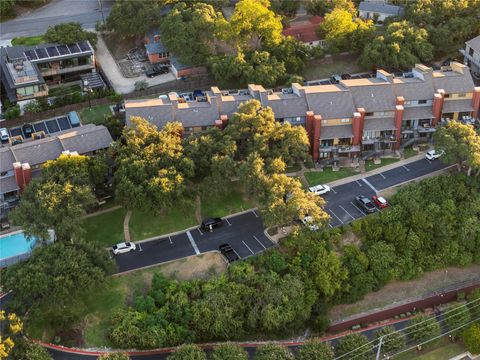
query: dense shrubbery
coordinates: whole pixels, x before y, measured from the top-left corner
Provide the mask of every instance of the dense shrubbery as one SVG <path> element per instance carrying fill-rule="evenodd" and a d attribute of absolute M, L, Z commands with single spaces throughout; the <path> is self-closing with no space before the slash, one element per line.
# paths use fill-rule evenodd
<path fill-rule="evenodd" d="M 326 312 L 329 304 L 359 300 L 366 292 L 378 289 L 391 280 L 412 278 L 441 267 L 456 265 L 467 265 L 480 260 L 480 229 L 478 225 L 480 197 L 478 180 L 457 175 L 433 178 L 402 188 L 392 199 L 393 207 L 377 215 L 370 216 L 353 224 L 353 230 L 364 239 L 361 249 L 351 245 L 343 246 L 340 256 L 334 249 L 334 244 L 339 244 L 340 232 L 336 229 L 315 233 L 305 230 L 295 233 L 283 242 L 281 249 L 272 250 L 249 261 L 235 264 L 222 276 L 205 281 L 177 282 L 157 275 L 147 296 L 137 298 L 134 306 L 127 311 L 119 311 L 113 318 L 112 340 L 117 346 L 146 348 L 180 344 L 185 341 L 201 341 L 238 339 L 255 333 L 284 334 L 308 326 L 322 332 L 327 325 Z M 414 334 L 419 340 L 435 332 L 436 320 Z M 399 339 L 390 345 L 396 349 L 405 339 Z"/>

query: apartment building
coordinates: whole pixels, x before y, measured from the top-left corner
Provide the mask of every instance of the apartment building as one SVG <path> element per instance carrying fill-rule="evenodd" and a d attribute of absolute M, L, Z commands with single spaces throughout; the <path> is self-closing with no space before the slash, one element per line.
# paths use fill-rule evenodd
<path fill-rule="evenodd" d="M 480 80 L 480 35 L 466 42 L 466 48 L 459 51 L 464 55 L 464 64 L 470 67 L 474 77 Z"/>
<path fill-rule="evenodd" d="M 41 139 L 25 141 L 24 143 L 16 145 L 3 145 L 0 149 L 0 215 L 4 215 L 4 213 L 17 204 L 20 194 L 32 179 L 40 175 L 42 166 L 46 161 L 56 159 L 62 154 L 74 153 L 84 155 L 94 155 L 97 151 L 108 148 L 113 140 L 107 128 L 102 125 L 98 126 L 92 124 L 88 124 Z"/>
<path fill-rule="evenodd" d="M 249 85 L 247 89 L 222 91 L 216 86 L 207 91 L 178 94 L 173 92 L 155 99 L 139 100 L 130 100 L 125 103 L 126 125 L 130 125 L 130 118 L 134 116 L 142 117 L 161 128 L 168 122 L 179 121 L 184 125 L 185 135 L 206 130 L 210 125 L 223 128 L 241 103 L 253 99 L 259 100 L 263 106 L 271 106 L 277 121 L 305 127 L 310 139 L 313 160 L 343 156 L 354 157 L 364 152 L 373 152 L 398 149 L 401 145 L 418 139 L 431 137 L 438 123 L 453 120 L 470 122 L 479 116 L 480 104 L 480 87 L 475 87 L 468 68 L 463 64 L 452 62 L 449 66 L 437 71 L 418 63 L 411 72 L 394 75 L 379 69 L 373 77 L 343 80 L 336 84 L 305 86 L 296 83 L 280 91 L 268 90 L 259 85 Z"/>
<path fill-rule="evenodd" d="M 39 97 L 48 96 L 48 85 L 57 84 L 80 80 L 82 74 L 95 72 L 94 50 L 89 42 L 85 41 L 68 45 L 52 44 L 43 44 L 35 46 L 13 46 L 0 48 L 0 79 L 3 92 L 10 102 L 19 103 L 26 102 Z"/>

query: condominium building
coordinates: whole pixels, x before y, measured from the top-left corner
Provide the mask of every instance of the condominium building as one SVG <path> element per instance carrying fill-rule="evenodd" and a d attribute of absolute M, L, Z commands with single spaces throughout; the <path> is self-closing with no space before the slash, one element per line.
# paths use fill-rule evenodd
<path fill-rule="evenodd" d="M 480 103 L 480 87 L 475 87 L 467 66 L 453 61 L 449 66 L 437 71 L 420 64 L 407 73 L 394 75 L 382 70 L 369 77 L 342 80 L 337 84 L 306 86 L 295 83 L 290 87 L 277 91 L 264 89 L 261 85 L 250 85 L 245 90 L 225 91 L 213 86 L 209 91 L 197 91 L 183 94 L 171 93 L 161 96 L 157 99 L 131 100 L 125 102 L 127 127 L 132 116 L 142 117 L 161 128 L 168 122 L 178 121 L 183 124 L 186 135 L 204 130 L 211 126 L 217 126 L 223 128 L 241 103 L 253 99 L 259 100 L 262 105 L 272 108 L 277 121 L 305 127 L 310 139 L 311 153 L 314 160 L 340 156 L 357 156 L 363 152 L 398 149 L 401 144 L 420 138 L 431 137 L 437 124 L 442 121 L 455 120 L 469 121 L 479 117 Z"/>
<path fill-rule="evenodd" d="M 476 79 L 480 80 L 480 35 L 466 42 L 465 49 L 461 49 L 460 51 L 464 56 L 464 61 L 465 65 L 469 66 L 473 74 Z"/>

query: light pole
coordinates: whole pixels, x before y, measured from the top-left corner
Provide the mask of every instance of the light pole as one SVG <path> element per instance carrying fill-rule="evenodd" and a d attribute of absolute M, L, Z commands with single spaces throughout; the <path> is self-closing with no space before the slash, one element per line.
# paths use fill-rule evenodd
<path fill-rule="evenodd" d="M 99 6 L 102 16 L 102 20 L 103 24 L 105 24 L 105 20 L 104 16 L 103 7 L 102 0 L 98 0 Z"/>
<path fill-rule="evenodd" d="M 89 86 L 89 83 L 87 79 L 85 79 L 83 83 L 85 91 L 87 91 L 88 95 L 89 108 L 91 111 L 91 97 L 90 92 L 91 94 L 92 90 Z"/>

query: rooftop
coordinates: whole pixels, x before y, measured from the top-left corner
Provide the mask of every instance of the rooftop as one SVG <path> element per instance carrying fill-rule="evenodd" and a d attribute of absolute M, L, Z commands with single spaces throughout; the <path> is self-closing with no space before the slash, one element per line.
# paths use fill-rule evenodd
<path fill-rule="evenodd" d="M 476 52 L 479 52 L 480 54 L 480 35 L 472 39 L 467 41 L 466 44 Z"/>
<path fill-rule="evenodd" d="M 291 36 L 302 42 L 307 43 L 315 41 L 321 40 L 316 31 L 319 25 L 323 22 L 324 18 L 319 16 L 302 16 L 292 20 L 288 25 L 281 33 L 285 36 Z"/>
<path fill-rule="evenodd" d="M 394 16 L 400 16 L 403 12 L 403 8 L 399 6 L 389 4 L 384 2 L 378 1 L 362 1 L 359 5 L 359 11 L 365 11 L 377 13 L 388 14 Z"/>

